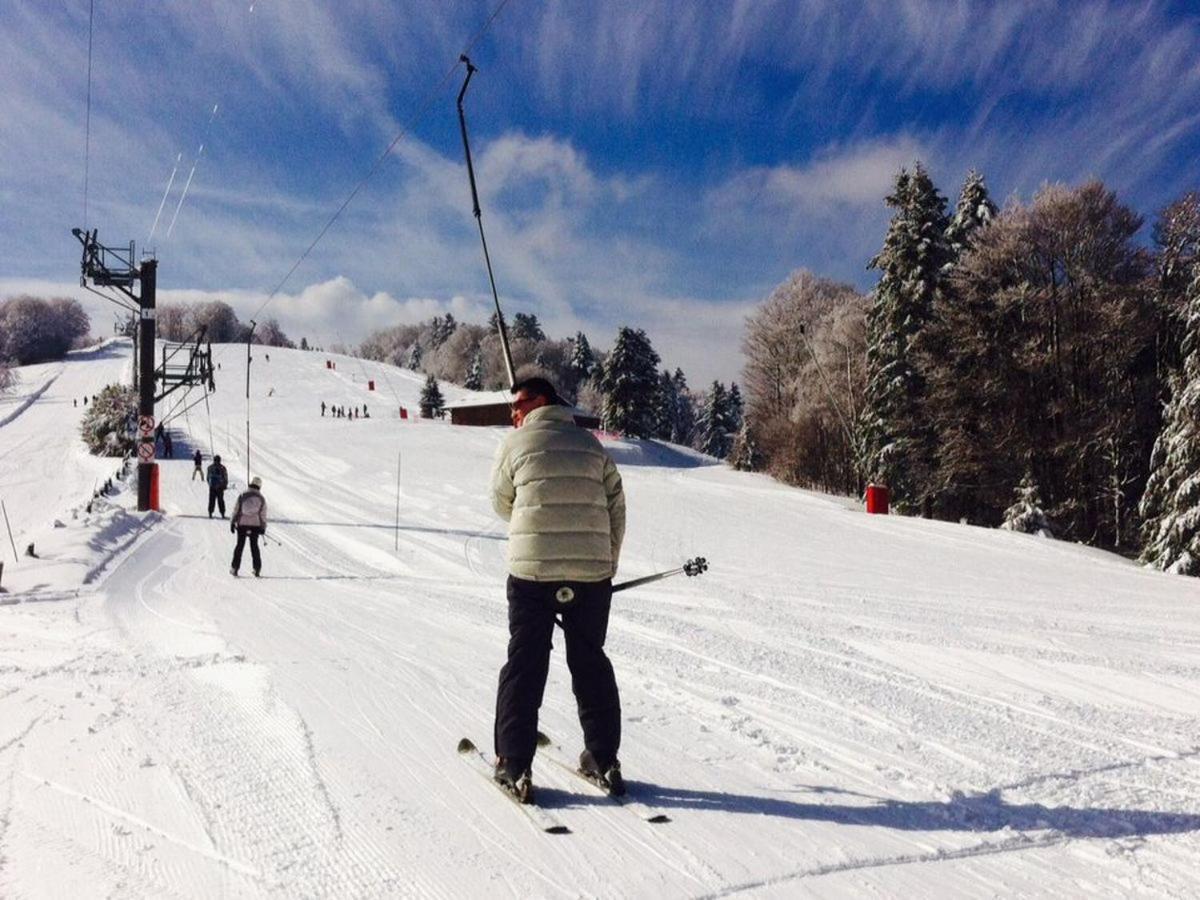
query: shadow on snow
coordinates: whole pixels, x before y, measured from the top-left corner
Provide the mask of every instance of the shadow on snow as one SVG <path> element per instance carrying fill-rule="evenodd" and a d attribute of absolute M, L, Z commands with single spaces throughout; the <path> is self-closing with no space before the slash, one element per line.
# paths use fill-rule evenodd
<path fill-rule="evenodd" d="M 1130 809 L 1051 807 L 1035 803 L 1006 803 L 999 789 L 972 795 L 957 793 L 946 801 L 899 801 L 853 793 L 864 800 L 860 804 L 803 802 L 768 797 L 669 787 L 642 782 L 628 781 L 629 794 L 634 798 L 661 809 L 723 812 L 909 831 L 995 832 L 1010 829 L 1018 831 L 1051 830 L 1072 838 L 1109 838 L 1171 834 L 1200 831 L 1200 813 L 1159 812 Z M 573 805 L 608 802 L 601 798 L 544 789 L 539 794 L 539 801 L 547 805 Z M 835 789 L 816 787 L 805 789 L 813 794 L 853 794 Z"/>

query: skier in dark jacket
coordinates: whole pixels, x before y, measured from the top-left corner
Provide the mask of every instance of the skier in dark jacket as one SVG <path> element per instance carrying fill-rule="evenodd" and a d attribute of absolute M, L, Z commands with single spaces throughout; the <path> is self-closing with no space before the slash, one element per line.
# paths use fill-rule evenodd
<path fill-rule="evenodd" d="M 236 576 L 240 567 L 245 541 L 249 538 L 254 577 L 259 577 L 261 570 L 261 557 L 258 541 L 259 535 L 265 535 L 267 523 L 267 504 L 261 493 L 261 479 L 256 475 L 251 481 L 248 489 L 238 496 L 231 517 L 230 530 L 238 535 L 231 566 L 231 574 Z"/>
<path fill-rule="evenodd" d="M 204 473 L 202 463 L 202 459 L 203 459 L 201 451 L 197 448 L 193 456 L 194 467 L 192 479 L 194 481 L 198 476 L 204 481 Z"/>
<path fill-rule="evenodd" d="M 208 510 L 208 517 L 212 517 L 214 508 L 219 508 L 221 518 L 225 518 L 225 509 L 224 492 L 228 486 L 228 473 L 221 461 L 220 455 L 215 455 L 207 470 L 206 480 L 209 487 Z"/>

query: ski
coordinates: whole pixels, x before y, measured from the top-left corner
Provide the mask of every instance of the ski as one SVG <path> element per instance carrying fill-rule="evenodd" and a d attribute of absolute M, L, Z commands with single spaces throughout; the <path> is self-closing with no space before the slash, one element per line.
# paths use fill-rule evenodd
<path fill-rule="evenodd" d="M 571 834 L 570 829 L 549 812 L 533 803 L 524 803 L 514 794 L 494 780 L 492 764 L 483 752 L 468 738 L 464 737 L 460 741 L 457 748 L 459 755 L 490 784 L 506 797 L 520 810 L 542 831 L 549 834 Z"/>
<path fill-rule="evenodd" d="M 542 732 L 538 732 L 538 746 L 544 750 L 548 748 L 552 749 L 554 753 L 542 753 L 545 759 L 557 767 L 570 773 L 590 786 L 593 790 L 613 803 L 626 809 L 648 823 L 663 824 L 671 822 L 671 818 L 663 812 L 631 797 L 627 794 L 620 796 L 611 795 L 604 784 L 594 779 L 577 767 L 565 762 L 561 757 L 563 749 Z"/>

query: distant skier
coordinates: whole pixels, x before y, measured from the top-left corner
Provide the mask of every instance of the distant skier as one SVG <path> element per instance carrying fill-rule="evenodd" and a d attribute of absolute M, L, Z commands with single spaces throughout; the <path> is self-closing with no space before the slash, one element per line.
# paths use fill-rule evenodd
<path fill-rule="evenodd" d="M 238 496 L 230 519 L 230 531 L 238 535 L 231 564 L 231 574 L 237 577 L 240 566 L 245 542 L 249 538 L 254 577 L 259 577 L 261 570 L 261 557 L 258 539 L 260 535 L 265 535 L 267 523 L 267 504 L 261 493 L 261 479 L 256 475 L 250 482 L 248 489 Z"/>
<path fill-rule="evenodd" d="M 499 676 L 495 727 L 496 781 L 520 800 L 528 801 L 532 794 L 531 765 L 536 749 L 537 719 L 548 671 L 556 615 L 562 615 L 567 657 L 585 743 L 579 766 L 615 795 L 625 792 L 618 759 L 621 726 L 619 694 L 612 667 L 604 651 L 614 575 L 625 530 L 625 503 L 621 478 L 610 455 L 590 432 L 577 426 L 550 381 L 535 377 L 513 384 L 512 418 L 515 429 L 499 446 L 492 470 L 491 492 L 494 510 L 509 523 L 507 598 L 510 639 L 507 660 Z"/>
<path fill-rule="evenodd" d="M 173 441 L 169 432 L 164 431 L 163 436 L 164 452 L 165 458 L 169 459 L 173 458 Z"/>
<path fill-rule="evenodd" d="M 326 413 L 326 404 L 323 400 L 321 403 L 321 416 L 324 417 Z"/>
<path fill-rule="evenodd" d="M 228 473 L 221 461 L 220 455 L 214 455 L 213 462 L 207 469 L 206 480 L 209 487 L 208 510 L 208 515 L 211 519 L 215 507 L 219 509 L 221 518 L 225 518 L 225 509 L 224 492 L 228 486 Z"/>
<path fill-rule="evenodd" d="M 194 468 L 192 478 L 193 482 L 198 476 L 204 481 L 204 473 L 202 463 L 203 456 L 201 452 L 198 448 L 193 455 Z"/>

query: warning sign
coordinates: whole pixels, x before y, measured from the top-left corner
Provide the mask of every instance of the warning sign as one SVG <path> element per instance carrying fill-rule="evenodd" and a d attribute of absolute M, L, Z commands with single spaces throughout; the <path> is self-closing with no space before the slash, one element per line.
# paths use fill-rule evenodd
<path fill-rule="evenodd" d="M 154 431 L 154 417 L 149 415 L 139 415 L 138 424 L 138 428 L 139 436 L 143 438 L 148 438 L 152 436 Z"/>
<path fill-rule="evenodd" d="M 139 443 L 138 452 L 139 462 L 146 463 L 154 462 L 155 456 L 155 445 L 151 442 Z"/>

